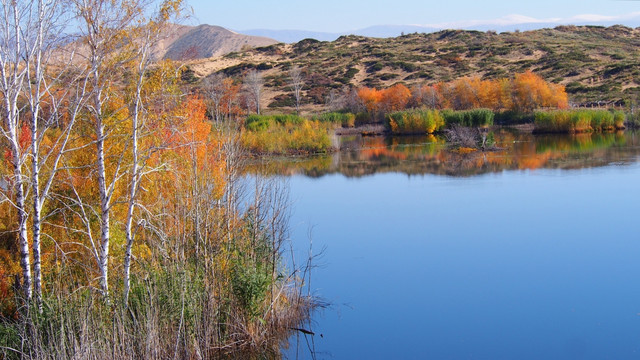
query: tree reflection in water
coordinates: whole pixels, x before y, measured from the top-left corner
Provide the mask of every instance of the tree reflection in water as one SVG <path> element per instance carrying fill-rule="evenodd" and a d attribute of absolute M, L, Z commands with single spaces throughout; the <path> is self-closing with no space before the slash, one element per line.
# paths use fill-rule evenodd
<path fill-rule="evenodd" d="M 462 177 L 513 170 L 546 168 L 555 169 L 577 169 L 603 166 L 614 163 L 625 164 L 636 162 L 640 156 L 639 135 L 633 132 L 600 133 L 569 135 L 535 135 L 517 132 L 506 129 L 500 129 L 495 132 L 496 145 L 500 150 L 487 152 L 475 151 L 458 151 L 448 146 L 443 138 L 438 136 L 406 137 L 377 137 L 345 136 L 340 139 L 341 151 L 332 154 L 301 157 L 276 157 L 250 164 L 248 172 L 260 172 L 277 175 L 301 174 L 312 177 L 317 177 L 329 174 L 340 173 L 348 177 L 359 177 L 376 173 L 395 172 L 411 175 L 422 175 L 426 174 Z"/>

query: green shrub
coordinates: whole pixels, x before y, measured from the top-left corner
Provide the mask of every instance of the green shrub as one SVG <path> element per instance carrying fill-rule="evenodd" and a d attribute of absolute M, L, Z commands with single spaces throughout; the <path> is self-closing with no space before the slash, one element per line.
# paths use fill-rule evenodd
<path fill-rule="evenodd" d="M 273 121 L 269 117 L 254 115 L 250 115 L 245 121 L 245 126 L 248 130 L 253 131 L 264 131 L 268 129 L 272 125 Z"/>
<path fill-rule="evenodd" d="M 292 114 L 280 114 L 278 115 L 273 115 L 274 120 L 280 124 L 282 125 L 287 124 L 292 124 L 299 125 L 301 124 L 306 120 L 298 115 Z"/>
<path fill-rule="evenodd" d="M 569 112 L 565 111 L 559 111 L 554 113 L 550 112 L 536 112 L 534 116 L 534 123 L 536 132 L 570 132 L 571 128 L 571 121 Z"/>
<path fill-rule="evenodd" d="M 625 123 L 626 117 L 623 111 L 617 111 L 613 113 L 614 119 L 614 127 L 617 129 L 624 129 L 625 127 Z"/>
<path fill-rule="evenodd" d="M 250 263 L 247 261 L 236 261 L 232 267 L 231 282 L 234 295 L 239 302 L 243 310 L 252 317 L 260 315 L 261 311 L 261 305 L 271 284 L 271 274 L 264 268 L 264 264 L 258 262 L 254 263 Z"/>

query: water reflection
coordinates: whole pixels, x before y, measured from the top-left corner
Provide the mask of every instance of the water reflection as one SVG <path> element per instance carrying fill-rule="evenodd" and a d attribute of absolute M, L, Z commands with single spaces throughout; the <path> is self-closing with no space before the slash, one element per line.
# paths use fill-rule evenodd
<path fill-rule="evenodd" d="M 502 150 L 487 152 L 475 151 L 470 153 L 454 151 L 447 147 L 443 138 L 437 136 L 415 137 L 375 137 L 347 136 L 340 138 L 341 151 L 328 155 L 308 157 L 290 157 L 276 158 L 254 163 L 250 167 L 250 171 L 283 175 L 303 174 L 312 178 L 334 173 L 340 173 L 349 177 L 358 177 L 378 173 L 397 172 L 411 175 L 424 174 L 431 174 L 461 177 L 514 170 L 546 168 L 565 169 L 576 169 L 603 166 L 614 163 L 625 164 L 636 162 L 640 154 L 640 135 L 633 132 L 567 135 L 535 135 L 504 129 L 495 132 L 496 146 Z"/>

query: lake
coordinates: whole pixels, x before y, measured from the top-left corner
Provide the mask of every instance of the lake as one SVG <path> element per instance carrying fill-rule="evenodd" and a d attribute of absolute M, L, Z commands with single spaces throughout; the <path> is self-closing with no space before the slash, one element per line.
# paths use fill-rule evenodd
<path fill-rule="evenodd" d="M 465 153 L 444 150 L 443 140 L 435 137 L 409 138 L 341 138 L 342 151 L 333 155 L 308 158 L 276 159 L 261 166 L 263 171 L 288 176 L 293 207 L 291 240 L 299 255 L 306 253 L 311 235 L 314 253 L 324 252 L 316 260 L 310 289 L 332 305 L 315 314 L 312 329 L 316 335 L 287 350 L 287 358 L 316 359 L 638 359 L 640 353 L 640 134 L 626 133 L 571 136 L 536 136 L 503 130 L 495 135 L 501 151 Z M 306 348 L 315 348 L 315 358 Z"/>

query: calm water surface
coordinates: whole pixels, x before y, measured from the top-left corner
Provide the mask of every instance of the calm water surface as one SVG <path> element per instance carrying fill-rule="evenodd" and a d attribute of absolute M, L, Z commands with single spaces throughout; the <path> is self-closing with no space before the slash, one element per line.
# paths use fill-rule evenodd
<path fill-rule="evenodd" d="M 278 172 L 289 174 L 294 213 L 291 222 L 295 247 L 302 252 L 308 247 L 308 233 L 311 228 L 314 251 L 325 248 L 313 275 L 311 289 L 333 305 L 315 315 L 313 346 L 319 359 L 640 359 L 640 162 L 640 146 L 635 134 L 576 137 L 532 137 L 506 133 L 498 135 L 498 143 L 506 150 L 489 154 L 459 154 L 443 151 L 438 139 L 343 139 L 348 149 L 331 157 L 271 163 Z M 295 343 L 288 353 L 289 358 L 311 359 L 304 342 L 296 355 Z"/>

